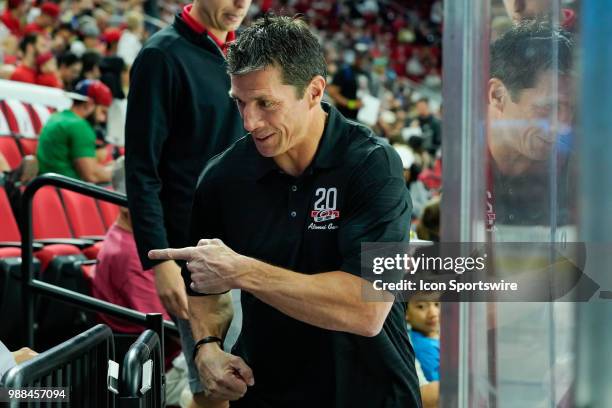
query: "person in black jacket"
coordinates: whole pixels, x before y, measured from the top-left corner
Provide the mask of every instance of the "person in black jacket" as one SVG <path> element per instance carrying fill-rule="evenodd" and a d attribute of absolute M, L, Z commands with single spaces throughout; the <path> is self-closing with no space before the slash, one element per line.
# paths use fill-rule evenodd
<path fill-rule="evenodd" d="M 126 125 L 126 183 L 128 202 L 136 240 L 143 269 L 154 268 L 157 290 L 162 302 L 171 315 L 179 318 L 179 330 L 187 317 L 187 299 L 179 267 L 174 261 L 154 262 L 146 258 L 149 249 L 187 245 L 192 201 L 198 176 L 209 158 L 220 152 L 241 136 L 244 132 L 237 107 L 228 95 L 230 81 L 226 71 L 225 49 L 235 37 L 234 31 L 239 27 L 250 5 L 251 0 L 195 0 L 177 15 L 173 24 L 157 33 L 146 43 L 132 66 Z M 195 368 L 190 367 L 192 376 L 190 383 L 192 391 L 197 395 L 202 391 Z M 187 361 L 191 362 L 189 331 L 182 337 Z"/>

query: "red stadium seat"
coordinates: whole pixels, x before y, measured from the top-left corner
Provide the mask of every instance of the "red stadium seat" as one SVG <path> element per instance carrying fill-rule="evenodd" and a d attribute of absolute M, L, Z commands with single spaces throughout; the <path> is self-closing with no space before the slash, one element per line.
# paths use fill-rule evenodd
<path fill-rule="evenodd" d="M 23 155 L 32 155 L 36 156 L 37 147 L 38 143 L 38 139 L 34 138 L 25 138 L 21 137 L 17 139 L 19 146 Z"/>
<path fill-rule="evenodd" d="M 19 126 L 15 115 L 8 105 L 6 100 L 0 100 L 0 112 L 2 112 L 8 131 L 7 133 L 11 134 L 15 134 L 19 132 Z"/>
<path fill-rule="evenodd" d="M 17 168 L 21 162 L 22 156 L 19 150 L 17 143 L 13 137 L 9 136 L 0 136 L 0 151 L 7 161 L 11 169 L 13 170 Z"/>
<path fill-rule="evenodd" d="M 111 227 L 115 223 L 116 219 L 119 214 L 119 206 L 102 200 L 97 200 L 98 206 L 100 210 L 104 224 L 107 229 Z"/>
<path fill-rule="evenodd" d="M 37 136 L 37 133 L 33 122 L 32 117 L 27 105 L 20 101 L 8 99 L 4 101 L 4 109 L 5 113 L 9 119 L 9 124 L 13 132 L 18 135 L 24 137 L 29 137 L 33 138 Z"/>
<path fill-rule="evenodd" d="M 9 135 L 11 134 L 11 130 L 7 119 L 3 109 L 2 108 L 2 103 L 0 100 L 0 135 Z"/>
<path fill-rule="evenodd" d="M 0 242 L 19 242 L 21 238 L 18 226 L 11 208 L 9 200 L 4 187 L 0 186 L 0 218 L 2 221 L 0 228 Z"/>
<path fill-rule="evenodd" d="M 96 236 L 101 237 L 105 235 L 106 229 L 101 217 L 98 207 L 94 198 L 67 190 L 60 190 L 60 194 L 62 198 L 71 227 L 75 237 Z"/>
<path fill-rule="evenodd" d="M 40 128 L 36 129 L 36 133 L 40 135 L 40 131 L 45 124 L 49 118 L 51 114 L 51 112 L 49 108 L 43 105 L 39 104 L 32 104 L 31 107 L 34 114 L 38 119 L 38 123 L 40 124 Z M 37 124 L 35 120 L 34 121 L 35 129 Z"/>
<path fill-rule="evenodd" d="M 66 216 L 59 196 L 55 188 L 50 186 L 46 186 L 38 190 L 34 196 L 32 206 L 32 219 L 33 234 L 35 239 L 66 238 L 72 238 L 73 236 L 68 220 Z"/>

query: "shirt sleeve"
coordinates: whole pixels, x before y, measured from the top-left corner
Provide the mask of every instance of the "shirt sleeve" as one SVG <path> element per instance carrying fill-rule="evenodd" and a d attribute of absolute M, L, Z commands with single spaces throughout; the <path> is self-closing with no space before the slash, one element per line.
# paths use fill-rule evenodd
<path fill-rule="evenodd" d="M 212 160 L 205 168 L 199 180 L 194 199 L 192 209 L 192 214 L 190 230 L 190 245 L 196 246 L 200 239 L 210 239 L 217 238 L 223 240 L 222 213 L 221 206 L 217 198 L 215 183 L 217 183 L 212 176 Z M 188 296 L 206 296 L 207 294 L 196 292 L 191 289 L 191 279 L 189 270 L 184 264 L 181 271 Z"/>
<path fill-rule="evenodd" d="M 405 185 L 400 157 L 390 145 L 380 145 L 371 152 L 366 159 L 353 174 L 352 178 L 349 184 L 346 211 L 347 215 L 340 226 L 339 233 L 339 246 L 343 261 L 340 269 L 345 272 L 361 276 L 361 243 L 397 242 L 409 242 L 409 236 L 412 206 L 408 190 Z"/>
<path fill-rule="evenodd" d="M 159 195 L 162 187 L 159 171 L 159 165 L 163 147 L 172 125 L 173 109 L 177 100 L 174 94 L 177 85 L 169 61 L 161 50 L 153 48 L 146 48 L 139 54 L 131 70 L 131 80 L 127 111 L 125 132 L 126 142 L 126 186 L 129 208 L 140 259 L 144 269 L 149 269 L 161 261 L 148 260 L 148 250 L 168 247 L 163 210 Z"/>
<path fill-rule="evenodd" d="M 96 153 L 95 149 L 96 143 L 96 136 L 93 129 L 85 120 L 72 123 L 71 128 L 68 133 L 70 136 L 70 157 L 72 161 L 80 158 L 96 158 Z"/>

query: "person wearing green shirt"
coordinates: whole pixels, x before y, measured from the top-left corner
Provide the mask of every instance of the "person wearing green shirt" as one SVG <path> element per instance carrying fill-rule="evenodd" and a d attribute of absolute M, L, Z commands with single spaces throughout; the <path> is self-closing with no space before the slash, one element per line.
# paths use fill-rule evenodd
<path fill-rule="evenodd" d="M 41 174 L 48 173 L 56 173 L 94 183 L 108 182 L 111 178 L 111 172 L 109 168 L 99 163 L 96 157 L 96 136 L 92 125 L 105 121 L 108 109 L 112 101 L 112 95 L 108 87 L 98 80 L 82 80 L 75 88 L 75 92 L 87 97 L 85 101 L 75 100 L 73 106 L 69 109 L 53 114 L 42 129 L 39 139 L 37 154 Z"/>

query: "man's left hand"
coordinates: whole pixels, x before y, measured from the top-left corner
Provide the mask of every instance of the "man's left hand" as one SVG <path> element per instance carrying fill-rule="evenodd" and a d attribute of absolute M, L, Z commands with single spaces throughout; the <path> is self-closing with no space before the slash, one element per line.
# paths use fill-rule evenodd
<path fill-rule="evenodd" d="M 195 291 L 208 294 L 225 292 L 236 287 L 238 278 L 247 272 L 248 258 L 237 253 L 218 239 L 201 239 L 196 247 L 171 248 L 149 251 L 149 258 L 159 260 L 187 260 L 187 267 L 191 274 L 191 289 Z"/>

